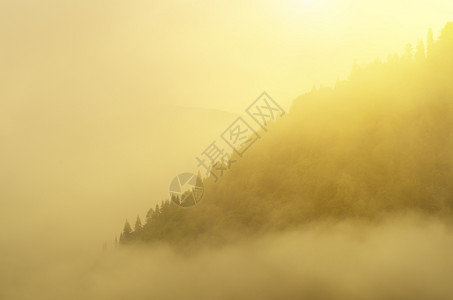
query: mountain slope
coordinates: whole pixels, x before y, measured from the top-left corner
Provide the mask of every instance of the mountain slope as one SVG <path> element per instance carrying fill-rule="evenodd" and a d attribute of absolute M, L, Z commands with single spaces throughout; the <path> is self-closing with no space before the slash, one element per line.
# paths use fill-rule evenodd
<path fill-rule="evenodd" d="M 378 60 L 365 67 L 355 66 L 348 80 L 337 84 L 334 88 L 322 88 L 302 96 L 296 100 L 287 116 L 272 124 L 269 133 L 262 133 L 263 138 L 247 151 L 243 158 L 232 157 L 238 161 L 216 184 L 208 178 L 205 182 L 205 194 L 202 204 L 192 209 L 181 209 L 167 201 L 155 210 L 150 210 L 143 229 L 124 233 L 121 242 L 125 244 L 135 241 L 164 241 L 182 243 L 207 239 L 211 242 L 223 242 L 240 232 L 244 235 L 271 230 L 279 230 L 320 219 L 359 218 L 372 219 L 389 212 L 417 211 L 429 214 L 451 215 L 453 202 L 453 124 L 453 23 L 448 23 L 435 43 L 428 41 L 427 56 L 421 43 L 413 55 L 409 48 L 401 57 L 391 56 L 385 63 Z"/>

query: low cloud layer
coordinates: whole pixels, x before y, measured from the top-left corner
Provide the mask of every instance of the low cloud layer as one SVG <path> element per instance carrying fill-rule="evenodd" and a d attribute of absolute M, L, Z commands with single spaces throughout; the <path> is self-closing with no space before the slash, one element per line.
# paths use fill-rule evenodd
<path fill-rule="evenodd" d="M 452 299 L 453 258 L 450 253 L 453 246 L 453 232 L 450 226 L 441 221 L 413 216 L 392 218 L 378 224 L 355 222 L 343 222 L 334 224 L 322 223 L 313 224 L 300 230 L 236 242 L 232 245 L 214 248 L 199 246 L 188 249 L 174 249 L 167 246 L 145 247 L 125 247 L 109 251 L 92 266 L 88 267 L 80 260 L 60 259 L 41 267 L 22 270 L 23 277 L 17 277 L 14 283 L 2 288 L 5 299 L 160 299 L 380 299 Z"/>

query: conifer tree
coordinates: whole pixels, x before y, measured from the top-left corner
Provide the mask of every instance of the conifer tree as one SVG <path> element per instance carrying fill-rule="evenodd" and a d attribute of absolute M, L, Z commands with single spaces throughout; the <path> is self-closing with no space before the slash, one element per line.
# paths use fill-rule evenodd
<path fill-rule="evenodd" d="M 160 209 L 159 204 L 156 204 L 156 206 L 154 212 L 154 216 L 157 217 L 160 215 Z"/>
<path fill-rule="evenodd" d="M 150 208 L 147 213 L 146 216 L 145 224 L 149 224 L 154 214 L 154 210 L 151 208 Z"/>
<path fill-rule="evenodd" d="M 136 233 L 140 233 L 142 230 L 143 229 L 141 220 L 139 216 L 137 216 L 136 223 L 135 222 L 134 232 Z"/>
<path fill-rule="evenodd" d="M 131 237 L 132 233 L 132 229 L 130 224 L 127 219 L 124 226 L 122 235 L 123 241 L 126 241 Z"/>

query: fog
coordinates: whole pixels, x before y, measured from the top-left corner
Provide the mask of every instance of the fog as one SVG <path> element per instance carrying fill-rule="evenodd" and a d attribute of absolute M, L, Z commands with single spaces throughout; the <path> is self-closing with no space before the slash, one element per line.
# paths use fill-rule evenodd
<path fill-rule="evenodd" d="M 355 60 L 368 62 L 391 51 L 402 51 L 407 43 L 424 37 L 429 26 L 436 36 L 452 13 L 451 0 L 419 1 L 408 7 L 407 1 L 374 1 L 355 4 L 351 1 L 265 1 L 251 5 L 236 1 L 120 1 L 64 1 L 0 0 L 0 298 L 11 299 L 121 299 L 131 297 L 224 299 L 240 296 L 259 299 L 305 295 L 312 298 L 342 296 L 385 297 L 384 291 L 412 297 L 424 295 L 410 287 L 417 287 L 438 298 L 452 294 L 440 276 L 430 280 L 429 275 L 439 271 L 451 276 L 446 250 L 452 245 L 449 229 L 440 222 L 413 217 L 358 229 L 352 224 L 319 224 L 280 236 L 267 236 L 221 248 L 203 248 L 187 255 L 165 246 L 147 249 L 122 248 L 113 251 L 113 242 L 126 218 L 131 220 L 167 197 L 168 185 L 175 174 L 189 171 L 196 165 L 195 157 L 265 89 L 287 110 L 293 99 L 317 85 L 334 85 L 337 79 L 347 77 Z M 401 276 L 399 282 L 407 286 L 394 286 L 391 281 Z M 338 258 L 332 255 L 332 248 L 338 248 Z M 333 273 L 350 269 L 347 274 Z"/>
<path fill-rule="evenodd" d="M 216 1 L 208 5 L 201 1 L 132 1 L 127 4 L 114 0 L 107 5 L 100 1 L 0 1 L 0 225 L 2 233 L 1 249 L 18 247 L 46 239 L 45 245 L 61 243 L 73 246 L 86 242 L 93 251 L 106 241 L 112 241 L 125 219 L 132 219 L 167 196 L 168 184 L 174 176 L 195 167 L 194 158 L 246 107 L 265 89 L 284 107 L 288 108 L 295 97 L 311 89 L 313 85 L 333 85 L 337 79 L 348 76 L 354 60 L 368 62 L 391 51 L 401 52 L 407 43 L 424 37 L 428 27 L 432 27 L 436 37 L 451 13 L 450 1 L 420 1 L 408 7 L 407 1 L 379 1 L 354 4 L 350 1 L 269 1 L 251 6 L 229 1 Z M 191 124 L 191 134 L 187 134 L 181 124 Z"/>
<path fill-rule="evenodd" d="M 244 240 L 239 238 L 233 243 L 224 247 L 216 247 L 200 244 L 190 248 L 175 249 L 165 244 L 149 248 L 131 246 L 107 251 L 95 261 L 88 264 L 79 253 L 69 253 L 66 259 L 43 253 L 33 253 L 40 262 L 31 265 L 19 262 L 20 268 L 15 268 L 2 280 L 5 285 L 0 294 L 6 299 L 178 299 L 297 299 L 303 298 L 316 299 L 451 299 L 453 292 L 451 281 L 453 274 L 453 259 L 451 255 L 453 244 L 453 234 L 452 227 L 441 221 L 412 214 L 389 216 L 377 222 L 356 221 L 311 223 L 297 230 Z M 1 262 L 3 266 L 16 265 L 18 261 Z M 72 255 L 77 259 L 67 260 Z"/>

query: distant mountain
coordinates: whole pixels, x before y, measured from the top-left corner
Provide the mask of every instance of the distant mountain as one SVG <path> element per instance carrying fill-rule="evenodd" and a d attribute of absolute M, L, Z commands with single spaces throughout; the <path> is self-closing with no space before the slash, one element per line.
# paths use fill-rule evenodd
<path fill-rule="evenodd" d="M 303 224 L 312 220 L 354 218 L 376 218 L 388 212 L 402 212 L 411 210 L 450 217 L 453 209 L 453 74 L 453 23 L 448 23 L 437 41 L 428 38 L 426 49 L 421 41 L 414 51 L 410 45 L 402 56 L 390 55 L 386 62 L 377 60 L 366 66 L 355 66 L 348 80 L 337 83 L 334 88 L 320 88 L 298 98 L 287 115 L 273 124 L 267 133 L 241 158 L 233 155 L 234 165 L 216 184 L 210 177 L 205 180 L 205 193 L 202 203 L 191 209 L 183 209 L 167 201 L 148 212 L 143 229 L 124 233 L 121 243 L 144 242 L 167 242 L 179 244 L 199 240 L 222 243 L 239 233 L 243 235 L 272 230 L 281 230 Z"/>

